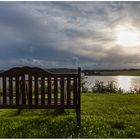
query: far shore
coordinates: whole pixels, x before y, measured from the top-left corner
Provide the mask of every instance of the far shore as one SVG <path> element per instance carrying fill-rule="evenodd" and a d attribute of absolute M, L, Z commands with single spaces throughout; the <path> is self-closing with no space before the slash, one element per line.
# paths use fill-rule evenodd
<path fill-rule="evenodd" d="M 98 71 L 92 70 L 94 71 L 85 72 L 85 75 L 90 76 L 96 76 L 94 75 L 99 76 L 140 76 L 140 70 L 111 70 L 113 71 L 109 70 L 105 70 L 101 71 L 97 70 Z"/>

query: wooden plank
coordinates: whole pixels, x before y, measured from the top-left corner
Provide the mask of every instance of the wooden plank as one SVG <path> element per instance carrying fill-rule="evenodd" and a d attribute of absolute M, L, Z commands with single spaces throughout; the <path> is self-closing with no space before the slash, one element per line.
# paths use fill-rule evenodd
<path fill-rule="evenodd" d="M 19 76 L 16 76 L 16 81 L 15 85 L 16 89 L 16 105 L 19 105 L 19 99 L 20 97 L 19 92 L 20 94 L 19 89 Z"/>
<path fill-rule="evenodd" d="M 29 96 L 28 94 L 29 98 L 29 105 L 32 105 L 32 77 L 33 76 L 29 75 Z"/>
<path fill-rule="evenodd" d="M 60 91 L 61 93 L 60 99 L 61 98 L 60 100 L 62 101 L 60 101 L 63 106 L 64 102 L 64 77 L 61 77 L 60 84 L 61 88 L 60 89 L 62 90 Z"/>
<path fill-rule="evenodd" d="M 78 93 L 77 98 L 77 106 L 76 113 L 78 125 L 80 128 L 81 124 L 81 69 L 79 66 L 78 71 L 78 76 L 79 74 L 78 81 L 78 92 L 77 95 Z"/>
<path fill-rule="evenodd" d="M 0 77 L 0 93 L 1 91 L 0 96 L 0 104 L 3 104 L 2 99 L 3 96 L 2 93 L 3 95 L 2 91 L 3 93 L 2 88 L 3 90 L 2 85 L 3 87 L 2 81 L 2 77 Z"/>
<path fill-rule="evenodd" d="M 54 77 L 78 77 L 78 74 L 77 73 L 71 74 L 72 73 L 68 74 L 64 73 L 60 74 L 56 73 L 57 74 L 52 74 L 49 76 Z"/>
<path fill-rule="evenodd" d="M 35 76 L 35 103 L 37 106 L 38 102 L 38 78 L 39 77 Z"/>
<path fill-rule="evenodd" d="M 51 103 L 51 91 L 52 93 L 51 88 L 51 77 L 49 75 L 48 80 L 48 105 L 52 104 Z"/>
<path fill-rule="evenodd" d="M 54 104 L 57 105 L 58 101 L 58 81 L 57 77 L 55 78 L 54 79 Z"/>
<path fill-rule="evenodd" d="M 48 78 L 46 76 L 44 79 L 45 85 L 44 89 L 45 95 L 45 104 L 48 104 Z"/>
<path fill-rule="evenodd" d="M 73 103 L 76 104 L 77 104 L 77 94 L 78 96 L 77 89 L 77 78 L 74 78 L 74 90 Z"/>
<path fill-rule="evenodd" d="M 21 89 L 22 91 L 21 90 L 22 94 L 22 104 L 26 104 L 25 91 L 25 74 L 22 75 L 21 85 Z"/>
<path fill-rule="evenodd" d="M 10 104 L 13 104 L 13 82 L 12 77 L 9 77 L 9 94 Z"/>
<path fill-rule="evenodd" d="M 77 99 L 78 97 L 77 101 L 78 99 L 78 109 L 80 112 L 81 108 L 81 68 L 79 66 L 78 71 L 78 76 L 79 74 L 78 81 L 78 94 Z"/>
<path fill-rule="evenodd" d="M 5 106 L 6 102 L 6 78 L 7 77 L 3 76 L 3 103 Z"/>
<path fill-rule="evenodd" d="M 71 92 L 71 91 L 70 87 L 71 89 L 70 84 L 70 78 L 68 76 L 67 81 L 67 105 L 70 105 L 71 98 L 70 94 Z"/>
<path fill-rule="evenodd" d="M 45 104 L 45 83 L 44 76 L 42 76 L 41 79 L 41 104 Z"/>
<path fill-rule="evenodd" d="M 71 74 L 64 73 L 60 74 L 52 73 L 42 69 L 35 67 L 33 68 L 29 67 L 25 66 L 27 67 L 15 67 L 6 71 L 0 73 L 0 75 L 1 77 L 5 75 L 11 75 L 15 77 L 17 76 L 17 73 L 19 75 L 24 72 L 24 75 L 26 73 L 36 75 L 36 74 L 41 75 L 42 73 L 47 76 L 48 75 L 50 75 L 52 77 L 73 77 L 77 76 L 78 78 L 78 73 L 69 73 Z"/>

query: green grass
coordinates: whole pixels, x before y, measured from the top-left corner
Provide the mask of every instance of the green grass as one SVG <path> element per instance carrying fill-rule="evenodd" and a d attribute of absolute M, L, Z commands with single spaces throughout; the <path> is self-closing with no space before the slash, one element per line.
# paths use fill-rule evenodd
<path fill-rule="evenodd" d="M 84 93 L 86 94 L 82 94 L 82 110 L 81 114 L 82 118 L 82 124 L 80 129 L 76 124 L 75 113 L 74 111 L 66 110 L 66 113 L 57 115 L 51 109 L 50 111 L 46 110 L 24 110 L 17 116 L 17 110 L 12 109 L 6 110 L 0 110 L 0 138 L 140 138 L 140 95 L 136 94 L 128 94 L 130 95 L 122 94 L 96 94 L 88 93 L 90 94 Z"/>

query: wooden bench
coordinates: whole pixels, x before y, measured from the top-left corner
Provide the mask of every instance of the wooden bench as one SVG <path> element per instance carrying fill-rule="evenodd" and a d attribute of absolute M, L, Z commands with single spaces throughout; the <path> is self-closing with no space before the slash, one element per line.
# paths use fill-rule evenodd
<path fill-rule="evenodd" d="M 81 72 L 80 68 L 78 68 L 78 72 L 73 74 L 57 74 L 49 72 L 37 67 L 32 68 L 30 67 L 16 67 L 9 70 L 0 73 L 0 109 L 9 109 L 11 108 L 20 110 L 23 109 L 75 109 L 76 111 L 76 115 L 78 124 L 80 125 L 81 118 L 80 115 L 80 90 Z"/>

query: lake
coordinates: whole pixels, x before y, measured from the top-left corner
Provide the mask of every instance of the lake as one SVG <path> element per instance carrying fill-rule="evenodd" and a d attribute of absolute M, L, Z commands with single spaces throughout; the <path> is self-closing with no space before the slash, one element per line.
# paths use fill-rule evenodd
<path fill-rule="evenodd" d="M 132 89 L 136 87 L 138 87 L 136 88 L 140 87 L 140 76 L 85 76 L 86 83 L 85 86 L 89 88 L 87 89 L 91 90 L 91 86 L 92 88 L 93 86 L 97 80 L 99 81 L 103 81 L 105 86 L 106 85 L 108 84 L 108 82 L 114 81 L 116 83 L 117 87 L 123 89 L 125 91 L 129 91 L 132 87 Z"/>

